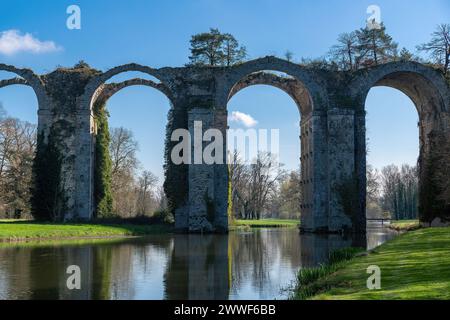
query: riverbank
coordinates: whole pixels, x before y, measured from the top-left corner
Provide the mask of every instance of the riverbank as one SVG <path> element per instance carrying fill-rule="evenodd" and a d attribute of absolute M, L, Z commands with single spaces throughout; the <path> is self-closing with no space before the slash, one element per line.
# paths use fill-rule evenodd
<path fill-rule="evenodd" d="M 389 228 L 398 231 L 410 231 L 419 229 L 421 227 L 420 224 L 419 220 L 394 220 L 389 224 Z"/>
<path fill-rule="evenodd" d="M 257 228 L 295 228 L 299 226 L 300 222 L 299 220 L 283 219 L 262 219 L 258 220 L 235 220 L 230 224 L 229 231 Z"/>
<path fill-rule="evenodd" d="M 167 233 L 172 231 L 172 226 L 163 224 L 132 224 L 128 223 L 118 224 L 105 224 L 95 223 L 91 224 L 81 223 L 46 223 L 27 221 L 2 220 L 0 223 L 0 242 L 8 242 L 23 241 L 43 239 L 62 239 L 104 238 L 142 236 L 146 235 L 155 234 Z"/>
<path fill-rule="evenodd" d="M 373 300 L 385 299 L 389 300 L 402 299 L 450 299 L 450 228 L 424 228 L 403 234 L 385 243 L 368 253 L 342 262 L 337 270 L 323 276 L 308 284 L 313 290 L 309 299 L 355 300 Z M 381 271 L 381 290 L 368 290 L 366 283 L 369 276 L 366 271 L 371 264 L 379 267 Z M 294 298 L 301 298 L 299 286 L 294 290 Z"/>

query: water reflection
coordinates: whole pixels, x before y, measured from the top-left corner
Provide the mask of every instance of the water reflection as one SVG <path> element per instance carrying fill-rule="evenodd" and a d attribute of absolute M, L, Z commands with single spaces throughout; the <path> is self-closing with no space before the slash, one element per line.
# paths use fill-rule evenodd
<path fill-rule="evenodd" d="M 0 247 L 0 299 L 204 299 L 281 299 L 286 297 L 286 292 L 281 291 L 292 282 L 299 268 L 313 266 L 325 262 L 330 252 L 335 249 L 352 246 L 365 246 L 372 248 L 392 237 L 396 234 L 378 225 L 371 225 L 368 229 L 367 237 L 348 238 L 337 235 L 300 235 L 296 229 L 282 229 L 262 230 L 255 232 L 235 232 L 228 235 L 161 235 L 137 239 L 129 239 L 121 241 L 67 245 L 34 245 L 6 246 Z M 66 285 L 67 277 L 66 270 L 69 265 L 79 265 L 82 271 L 81 290 L 69 290 Z"/>

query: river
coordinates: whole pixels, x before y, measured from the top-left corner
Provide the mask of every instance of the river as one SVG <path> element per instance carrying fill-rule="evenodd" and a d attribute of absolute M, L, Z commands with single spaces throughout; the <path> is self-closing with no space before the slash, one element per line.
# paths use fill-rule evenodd
<path fill-rule="evenodd" d="M 368 228 L 367 237 L 344 237 L 337 235 L 325 235 L 299 234 L 298 229 L 264 229 L 248 232 L 236 231 L 226 235 L 156 235 L 147 237 L 107 241 L 85 241 L 9 244 L 0 246 L 0 299 L 205 299 L 285 299 L 288 294 L 286 290 L 292 283 L 299 268 L 315 266 L 326 261 L 329 252 L 335 249 L 352 246 L 364 246 L 370 249 L 395 236 L 396 233 L 382 226 L 372 223 Z M 69 290 L 66 283 L 69 276 L 66 272 L 70 265 L 80 266 L 81 275 L 81 290 Z"/>

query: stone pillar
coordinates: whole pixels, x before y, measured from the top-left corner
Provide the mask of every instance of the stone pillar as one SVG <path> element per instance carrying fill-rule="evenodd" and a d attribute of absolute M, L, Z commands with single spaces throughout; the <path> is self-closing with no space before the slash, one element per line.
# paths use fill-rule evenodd
<path fill-rule="evenodd" d="M 302 116 L 301 125 L 301 160 L 301 183 L 300 185 L 302 197 L 301 210 L 301 222 L 300 227 L 303 232 L 317 232 L 326 231 L 327 226 L 328 206 L 328 184 L 327 173 L 324 169 L 327 165 L 327 125 L 326 114 L 315 112 L 308 116 Z"/>
<path fill-rule="evenodd" d="M 188 230 L 191 232 L 207 232 L 226 231 L 228 226 L 227 212 L 228 202 L 228 175 L 226 163 L 218 164 L 206 164 L 203 160 L 203 151 L 205 147 L 210 142 L 203 142 L 202 138 L 205 131 L 209 129 L 217 129 L 221 131 L 223 135 L 223 148 L 225 149 L 226 143 L 226 138 L 224 134 L 226 123 L 226 112 L 221 110 L 219 111 L 211 109 L 196 108 L 189 110 L 188 117 L 188 126 L 192 141 L 191 144 L 191 162 L 188 175 L 189 185 L 189 194 L 188 198 L 189 208 L 189 226 Z M 223 149 L 224 155 L 224 161 L 226 156 L 226 150 Z"/>
<path fill-rule="evenodd" d="M 328 111 L 328 159 L 329 191 L 328 228 L 328 232 L 337 232 L 343 230 L 348 230 L 352 228 L 353 217 L 356 217 L 357 211 L 354 204 L 358 201 L 358 193 L 355 172 L 355 123 L 354 110 L 342 108 L 333 108 Z"/>
<path fill-rule="evenodd" d="M 78 109 L 76 116 L 76 128 L 75 139 L 76 143 L 75 148 L 76 152 L 74 156 L 76 157 L 74 170 L 75 180 L 75 201 L 71 219 L 72 218 L 86 220 L 93 218 L 94 208 L 93 190 L 94 186 L 94 149 L 95 145 L 93 140 L 94 138 L 94 118 L 91 109 Z"/>
<path fill-rule="evenodd" d="M 171 137 L 173 132 L 178 129 L 187 129 L 187 111 L 183 108 L 173 108 L 169 111 L 168 122 L 166 129 L 165 166 L 165 172 L 164 189 L 174 211 L 175 225 L 176 232 L 184 232 L 188 231 L 189 223 L 188 187 L 188 180 L 189 164 L 180 164 L 176 165 L 172 162 L 171 155 L 172 149 L 180 142 L 176 141 L 171 141 Z"/>
<path fill-rule="evenodd" d="M 38 121 L 37 130 L 38 134 L 43 134 L 44 138 L 44 142 L 47 142 L 47 139 L 51 125 L 52 121 L 52 117 L 53 117 L 51 109 L 47 109 L 47 108 L 44 109 L 39 106 L 38 115 Z"/>
<path fill-rule="evenodd" d="M 365 111 L 357 111 L 355 114 L 355 170 L 358 194 L 358 200 L 355 208 L 356 214 L 353 227 L 354 231 L 361 234 L 366 232 L 366 168 L 366 138 Z M 358 110 L 364 110 L 363 107 Z"/>
<path fill-rule="evenodd" d="M 450 156 L 450 114 L 446 112 L 442 112 L 438 114 L 431 116 L 420 115 L 420 145 L 419 168 L 419 216 L 422 225 L 436 227 L 450 225 L 450 164 L 449 160 Z"/>
<path fill-rule="evenodd" d="M 223 160 L 222 164 L 215 164 L 214 167 L 214 188 L 215 210 L 215 223 L 214 223 L 216 231 L 221 232 L 228 232 L 228 215 L 229 175 L 227 159 L 227 113 L 226 109 L 214 110 L 214 128 L 215 128 L 221 131 L 223 138 Z"/>

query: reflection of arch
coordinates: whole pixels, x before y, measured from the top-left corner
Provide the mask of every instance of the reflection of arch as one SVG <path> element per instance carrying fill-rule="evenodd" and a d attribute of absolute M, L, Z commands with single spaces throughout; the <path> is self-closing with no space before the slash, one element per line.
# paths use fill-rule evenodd
<path fill-rule="evenodd" d="M 303 98 L 300 100 L 305 100 L 310 106 L 311 110 L 325 109 L 328 102 L 324 84 L 319 84 L 318 76 L 314 76 L 312 71 L 302 66 L 274 57 L 265 57 L 240 64 L 231 68 L 223 75 L 224 79 L 218 83 L 224 87 L 218 87 L 217 94 L 218 105 L 224 106 L 232 95 L 236 93 L 236 84 L 238 87 L 249 81 L 255 81 L 259 84 L 266 84 L 278 87 L 278 81 L 273 77 L 270 78 L 264 75 L 261 75 L 261 71 L 267 70 L 271 70 L 284 73 L 290 76 L 296 84 L 304 93 L 310 96 L 308 99 Z M 261 81 L 269 81 L 269 83 L 261 83 Z M 307 110 L 306 106 L 301 108 Z"/>
<path fill-rule="evenodd" d="M 87 84 L 84 96 L 87 100 L 89 109 L 92 110 L 93 105 L 102 94 L 106 90 L 105 97 L 109 96 L 128 86 L 137 85 L 146 85 L 157 89 L 167 96 L 170 101 L 173 102 L 172 97 L 173 97 L 163 73 L 156 69 L 150 68 L 150 67 L 132 63 L 130 64 L 122 65 L 111 69 L 95 77 Z M 117 84 L 106 84 L 107 81 L 118 74 L 124 73 L 130 71 L 136 71 L 144 73 L 154 77 L 160 81 L 160 84 L 150 80 L 138 79 L 133 79 Z M 114 92 L 111 94 L 108 92 Z"/>
<path fill-rule="evenodd" d="M 5 87 L 11 85 L 26 85 L 31 87 L 34 91 L 36 95 L 38 102 L 38 108 L 41 110 L 49 107 L 49 105 L 45 91 L 44 84 L 40 77 L 32 71 L 28 69 L 20 69 L 10 65 L 0 64 L 0 71 L 4 71 L 13 73 L 19 76 L 19 77 L 14 78 L 0 81 L 0 88 Z"/>
<path fill-rule="evenodd" d="M 303 84 L 295 78 L 279 76 L 273 73 L 267 72 L 256 72 L 258 73 L 253 73 L 242 79 L 233 87 L 230 93 L 229 100 L 240 91 L 250 86 L 257 85 L 269 85 L 280 89 L 288 94 L 295 102 L 301 114 L 308 114 L 312 109 L 312 103 L 311 98 L 307 90 Z"/>

